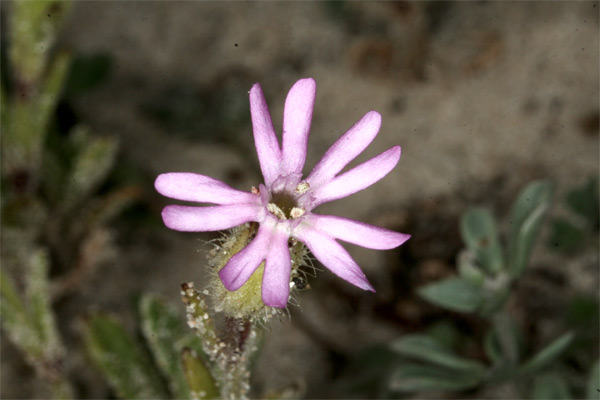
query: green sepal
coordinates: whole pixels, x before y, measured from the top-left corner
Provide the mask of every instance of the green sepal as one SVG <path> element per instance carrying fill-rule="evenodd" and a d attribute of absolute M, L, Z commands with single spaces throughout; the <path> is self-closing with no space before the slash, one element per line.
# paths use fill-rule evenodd
<path fill-rule="evenodd" d="M 520 194 L 513 206 L 511 216 L 511 226 L 508 246 L 508 262 L 509 272 L 512 277 L 518 277 L 522 274 L 528 263 L 535 241 L 540 229 L 543 219 L 551 203 L 552 191 L 552 185 L 547 181 L 535 181 L 527 186 Z"/>
<path fill-rule="evenodd" d="M 142 347 L 128 335 L 125 329 L 114 317 L 99 313 L 91 316 L 84 325 L 84 341 L 86 349 L 92 361 L 121 399 L 140 399 L 167 398 L 167 394 L 158 371 L 154 367 L 149 357 Z"/>

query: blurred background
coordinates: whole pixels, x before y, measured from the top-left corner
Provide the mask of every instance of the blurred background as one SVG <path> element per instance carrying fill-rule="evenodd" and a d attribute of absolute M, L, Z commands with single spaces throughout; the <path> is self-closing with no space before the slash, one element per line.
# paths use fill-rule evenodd
<path fill-rule="evenodd" d="M 121 210 L 102 225 L 101 234 L 86 228 L 92 240 L 77 244 L 90 261 L 85 273 L 72 274 L 74 241 L 66 241 L 56 226 L 40 240 L 51 249 L 49 274 L 59 285 L 52 302 L 67 356 L 66 367 L 78 398 L 106 398 L 115 395 L 98 376 L 82 351 L 81 320 L 95 309 L 116 314 L 131 332 L 136 332 L 135 300 L 143 291 L 159 294 L 180 309 L 180 283 L 191 281 L 202 287 L 207 252 L 216 234 L 172 232 L 163 226 L 159 211 L 170 201 L 155 193 L 152 180 L 162 172 L 189 171 L 214 177 L 244 191 L 262 181 L 253 143 L 248 102 L 248 89 L 258 81 L 264 90 L 276 130 L 280 131 L 285 95 L 296 80 L 312 76 L 318 85 L 305 173 L 309 171 L 331 144 L 368 111 L 377 110 L 384 120 L 378 137 L 353 166 L 397 144 L 403 148 L 400 163 L 384 180 L 356 195 L 323 206 L 316 211 L 340 215 L 413 235 L 400 249 L 379 252 L 346 245 L 378 292 L 362 292 L 321 268 L 284 319 L 272 323 L 254 366 L 253 386 L 256 393 L 290 393 L 290 397 L 323 398 L 421 397 L 452 398 L 454 391 L 399 393 L 389 389 L 388 376 L 397 361 L 382 348 L 404 334 L 438 331 L 445 338 L 455 338 L 461 354 L 480 361 L 487 358 L 480 344 L 489 322 L 476 315 L 446 311 L 419 298 L 416 288 L 457 274 L 457 257 L 463 246 L 459 230 L 460 216 L 472 206 L 486 206 L 497 218 L 502 238 L 510 228 L 510 209 L 520 190 L 535 179 L 548 179 L 554 184 L 553 200 L 526 272 L 511 288 L 507 311 L 520 327 L 526 349 L 540 349 L 568 329 L 577 335 L 557 366 L 577 398 L 583 396 L 586 376 L 598 356 L 598 274 L 599 64 L 599 2 L 120 2 L 83 2 L 73 3 L 67 12 L 59 5 L 43 12 L 48 20 L 64 17 L 55 42 L 44 51 L 72 57 L 65 84 L 51 113 L 52 127 L 43 148 L 58 149 L 56 154 L 72 154 L 62 142 L 76 126 L 85 125 L 89 137 L 110 142 L 112 160 L 106 174 L 86 194 L 124 199 Z M 44 390 L 17 348 L 2 335 L 1 398 L 35 398 Z M 2 2 L 3 83 L 13 97 L 25 93 L 6 58 L 14 41 L 12 3 Z M 480 385 L 457 393 L 462 398 L 520 398 L 513 385 Z M 3 193 L 31 186 L 26 169 L 3 165 Z M 588 205 L 582 213 L 572 212 L 566 199 L 576 197 Z M 79 217 L 67 209 L 61 223 L 67 225 Z M 3 230 L 10 216 L 3 211 Z"/>

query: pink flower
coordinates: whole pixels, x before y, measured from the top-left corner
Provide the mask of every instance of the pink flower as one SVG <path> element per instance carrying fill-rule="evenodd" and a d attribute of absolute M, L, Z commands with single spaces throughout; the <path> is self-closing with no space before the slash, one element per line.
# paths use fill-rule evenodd
<path fill-rule="evenodd" d="M 177 231 L 216 231 L 230 228 L 252 221 L 259 223 L 257 235 L 246 247 L 231 258 L 219 273 L 224 286 L 231 291 L 237 290 L 244 284 L 264 260 L 265 266 L 262 284 L 262 299 L 267 306 L 284 308 L 289 298 L 291 265 L 288 243 L 289 238 L 294 238 L 304 243 L 316 258 L 330 271 L 359 288 L 374 291 L 361 269 L 337 240 L 347 242 L 371 249 L 392 249 L 404 243 L 410 236 L 341 217 L 315 214 L 311 211 L 321 204 L 348 196 L 370 186 L 388 174 L 399 161 L 401 150 L 398 145 L 346 172 L 340 174 L 343 168 L 360 154 L 378 134 L 382 117 L 375 111 L 368 112 L 329 149 L 306 178 L 302 178 L 317 83 L 311 78 L 297 81 L 288 93 L 284 110 L 282 147 L 278 142 L 265 99 L 259 84 L 255 84 L 250 91 L 250 105 L 255 144 L 265 184 L 249 192 L 238 191 L 218 180 L 195 173 L 169 173 L 158 175 L 155 184 L 156 190 L 165 196 L 180 200 L 217 204 L 203 207 L 171 205 L 165 207 L 161 215 L 166 226 Z"/>

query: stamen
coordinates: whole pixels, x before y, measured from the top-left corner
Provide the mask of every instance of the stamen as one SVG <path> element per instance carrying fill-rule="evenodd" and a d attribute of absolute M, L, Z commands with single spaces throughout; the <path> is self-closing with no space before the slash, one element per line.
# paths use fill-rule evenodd
<path fill-rule="evenodd" d="M 260 190 L 253 186 L 252 185 L 251 192 L 251 193 L 255 195 L 259 195 L 260 194 Z"/>
<path fill-rule="evenodd" d="M 305 211 L 303 208 L 295 207 L 291 210 L 290 214 L 291 218 L 296 219 L 302 216 L 305 212 Z"/>
<path fill-rule="evenodd" d="M 284 213 L 276 204 L 272 203 L 268 203 L 267 207 L 268 211 L 274 215 L 278 218 L 282 220 L 286 220 L 287 219 Z"/>
<path fill-rule="evenodd" d="M 305 193 L 310 189 L 310 185 L 306 182 L 302 182 L 298 184 L 294 192 L 300 195 Z"/>

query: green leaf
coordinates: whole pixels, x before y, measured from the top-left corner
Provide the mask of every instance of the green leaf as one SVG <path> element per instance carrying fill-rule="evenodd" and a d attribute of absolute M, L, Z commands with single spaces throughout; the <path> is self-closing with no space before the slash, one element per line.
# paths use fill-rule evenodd
<path fill-rule="evenodd" d="M 219 398 L 220 394 L 213 377 L 201 358 L 196 355 L 195 352 L 188 348 L 182 350 L 182 360 L 186 378 L 192 398 L 197 399 L 208 399 Z"/>
<path fill-rule="evenodd" d="M 494 329 L 489 329 L 484 338 L 483 346 L 485 354 L 492 363 L 497 364 L 501 363 L 503 360 L 503 352 L 496 333 Z"/>
<path fill-rule="evenodd" d="M 567 383 L 563 377 L 555 374 L 545 374 L 534 378 L 532 398 L 538 400 L 561 399 L 569 399 L 573 398 L 569 391 Z"/>
<path fill-rule="evenodd" d="M 51 117 L 59 98 L 63 78 L 69 62 L 68 56 L 61 56 L 56 58 L 41 88 L 29 97 L 16 99 L 10 103 L 6 119 L 3 123 L 3 142 L 2 165 L 6 170 L 2 171 L 5 176 L 9 176 L 11 173 L 24 171 L 33 174 L 35 178 L 42 163 L 44 148 L 44 142 Z"/>
<path fill-rule="evenodd" d="M 501 245 L 500 244 L 497 226 L 496 222 L 492 214 L 488 210 L 480 208 L 468 210 L 461 218 L 461 231 L 462 237 L 467 246 L 475 255 L 478 264 L 490 273 L 497 273 L 502 269 L 504 264 Z"/>
<path fill-rule="evenodd" d="M 72 166 L 70 175 L 68 179 L 65 191 L 64 207 L 66 211 L 71 207 L 76 206 L 95 190 L 104 179 L 112 167 L 116 156 L 117 148 L 117 144 L 115 140 L 109 137 L 92 137 L 86 129 L 81 127 L 74 134 L 74 140 L 80 141 L 81 146 Z"/>
<path fill-rule="evenodd" d="M 542 222 L 545 215 L 550 205 L 552 193 L 552 188 L 550 183 L 546 181 L 535 181 L 527 186 L 521 193 L 513 206 L 511 220 L 511 227 L 509 239 L 509 248 L 508 252 L 509 262 L 509 269 L 511 276 L 516 277 L 520 276 L 526 267 Z"/>
<path fill-rule="evenodd" d="M 471 389 L 477 386 L 482 382 L 483 378 L 465 371 L 461 372 L 451 371 L 434 366 L 430 366 L 414 364 L 404 364 L 399 367 L 392 373 L 389 384 L 391 389 L 395 391 L 407 392 L 426 391 L 455 391 Z"/>
<path fill-rule="evenodd" d="M 61 97 L 67 75 L 68 69 L 71 63 L 71 56 L 65 52 L 57 54 L 50 65 L 49 70 L 42 83 L 37 106 L 39 115 L 34 116 L 39 121 L 38 125 L 46 132 L 48 125 L 54 114 L 57 105 Z"/>
<path fill-rule="evenodd" d="M 40 353 L 39 343 L 36 339 L 35 333 L 30 325 L 29 316 L 25 305 L 18 294 L 13 281 L 4 271 L 4 269 L 0 269 L 0 281 L 1 295 L 0 310 L 3 326 L 10 338 L 15 344 L 26 352 L 30 353 L 34 356 Z"/>
<path fill-rule="evenodd" d="M 450 278 L 444 280 L 426 285 L 418 289 L 418 294 L 426 300 L 434 304 L 448 309 L 454 311 L 469 313 L 477 310 L 481 303 L 482 295 L 481 290 L 466 280 L 461 278 Z"/>
<path fill-rule="evenodd" d="M 50 0 L 38 0 L 36 1 L 23 1 L 15 2 L 11 9 L 10 33 L 11 43 L 9 50 L 10 60 L 14 66 L 15 73 L 21 82 L 27 84 L 36 84 L 40 79 L 45 69 L 48 56 L 53 48 L 58 32 L 66 18 L 70 9 L 71 3 L 66 1 Z"/>
<path fill-rule="evenodd" d="M 503 362 L 512 368 L 516 366 L 521 358 L 522 345 L 522 336 L 518 327 L 510 316 L 506 312 L 502 311 L 492 315 L 491 320 L 496 338 L 500 349 Z"/>
<path fill-rule="evenodd" d="M 553 361 L 569 346 L 574 338 L 574 332 L 567 332 L 551 343 L 545 348 L 539 352 L 519 368 L 521 374 L 526 374 L 535 372 L 550 364 Z"/>
<path fill-rule="evenodd" d="M 456 371 L 461 371 L 480 376 L 486 375 L 486 367 L 482 364 L 476 361 L 466 359 L 459 356 L 449 349 L 427 335 L 415 334 L 413 335 L 407 335 L 391 343 L 391 348 L 404 356 L 430 363 Z"/>
<path fill-rule="evenodd" d="M 64 349 L 60 341 L 54 317 L 50 303 L 48 287 L 48 261 L 46 252 L 41 249 L 30 249 L 30 254 L 23 255 L 25 259 L 19 260 L 22 264 L 23 278 L 25 282 L 25 292 L 22 298 L 18 294 L 11 279 L 3 273 L 2 278 L 2 317 L 4 327 L 14 343 L 26 353 L 33 364 L 52 361 L 57 362 L 61 360 L 64 354 Z"/>
<path fill-rule="evenodd" d="M 49 288 L 48 275 L 49 264 L 48 255 L 45 251 L 37 250 L 30 255 L 28 266 L 25 272 L 26 284 L 26 291 L 25 295 L 27 300 L 31 321 L 37 332 L 38 339 L 44 347 L 46 352 L 53 351 L 57 353 L 55 357 L 59 357 L 63 352 L 60 342 L 53 313 L 51 307 Z"/>
<path fill-rule="evenodd" d="M 588 399 L 596 399 L 600 398 L 600 360 L 595 363 L 591 369 L 590 374 L 588 378 L 587 384 L 586 397 Z"/>
<path fill-rule="evenodd" d="M 23 254 L 23 259 L 18 260 L 24 280 L 25 291 L 22 298 L 18 294 L 13 281 L 2 270 L 0 274 L 1 298 L 0 306 L 3 328 L 15 345 L 23 351 L 27 360 L 36 370 L 42 379 L 47 380 L 52 393 L 52 398 L 73 398 L 72 389 L 64 374 L 62 369 L 65 353 L 65 349 L 61 342 L 49 296 L 48 283 L 48 257 L 46 252 L 42 249 L 33 248 Z"/>
<path fill-rule="evenodd" d="M 487 318 L 497 313 L 503 308 L 511 293 L 511 279 L 506 273 L 501 273 L 493 277 L 490 277 L 484 281 L 481 289 L 483 296 L 482 304 L 478 312 L 482 316 Z"/>
<path fill-rule="evenodd" d="M 166 392 L 162 386 L 160 377 L 143 348 L 129 336 L 122 325 L 113 317 L 102 314 L 96 314 L 87 320 L 84 331 L 84 340 L 87 352 L 96 366 L 116 392 L 120 398 L 133 399 L 167 398 Z"/>
<path fill-rule="evenodd" d="M 149 295 L 144 295 L 141 299 L 139 305 L 140 313 L 142 324 L 142 332 L 150 348 L 158 366 L 167 378 L 171 391 L 176 398 L 181 399 L 189 399 L 190 395 L 186 381 L 181 360 L 181 349 L 177 344 L 185 334 L 186 329 L 182 322 L 183 318 L 171 307 L 157 298 Z"/>

